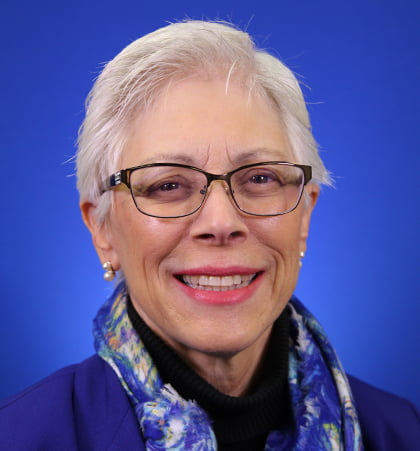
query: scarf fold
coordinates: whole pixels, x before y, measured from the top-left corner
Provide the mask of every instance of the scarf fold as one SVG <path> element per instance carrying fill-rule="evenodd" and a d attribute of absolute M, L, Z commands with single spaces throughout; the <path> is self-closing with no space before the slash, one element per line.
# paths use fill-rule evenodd
<path fill-rule="evenodd" d="M 294 416 L 294 429 L 273 431 L 268 435 L 265 450 L 329 450 L 358 451 L 363 449 L 359 424 L 348 382 L 338 357 L 317 320 L 295 297 L 288 304 L 291 312 L 289 362 L 289 386 Z M 208 414 L 193 401 L 184 399 L 168 384 L 163 383 L 151 358 L 128 318 L 127 307 L 127 294 L 125 284 L 121 283 L 99 311 L 94 321 L 95 350 L 115 371 L 135 410 L 144 437 L 147 450 L 155 451 L 172 450 L 217 451 L 217 444 Z"/>

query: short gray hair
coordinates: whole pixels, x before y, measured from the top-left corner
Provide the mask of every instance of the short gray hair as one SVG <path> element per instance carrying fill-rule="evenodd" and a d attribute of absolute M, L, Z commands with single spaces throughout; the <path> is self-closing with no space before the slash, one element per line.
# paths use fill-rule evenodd
<path fill-rule="evenodd" d="M 103 221 L 110 206 L 111 196 L 109 192 L 102 194 L 104 180 L 119 169 L 118 165 L 131 125 L 138 114 L 146 111 L 170 82 L 192 77 L 201 77 L 207 79 L 226 77 L 227 83 L 234 74 L 239 75 L 242 83 L 253 93 L 262 96 L 277 108 L 288 137 L 296 163 L 312 165 L 313 171 L 313 181 L 318 184 L 331 184 L 331 179 L 319 155 L 318 148 L 312 134 L 308 112 L 299 83 L 291 70 L 278 59 L 263 50 L 257 48 L 249 34 L 239 30 L 227 23 L 199 21 L 187 21 L 172 24 L 146 35 L 130 44 L 105 66 L 95 83 L 86 101 L 86 115 L 79 133 L 77 159 L 77 184 L 81 201 L 89 201 L 97 204 L 98 221 Z"/>

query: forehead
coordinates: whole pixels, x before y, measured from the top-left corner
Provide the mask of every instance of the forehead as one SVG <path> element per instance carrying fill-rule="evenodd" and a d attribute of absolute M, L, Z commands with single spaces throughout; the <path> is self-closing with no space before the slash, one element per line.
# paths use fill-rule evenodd
<path fill-rule="evenodd" d="M 127 167 L 156 162 L 179 162 L 200 167 L 223 165 L 223 170 L 227 170 L 227 165 L 234 166 L 254 161 L 281 160 L 288 160 L 292 158 L 290 147 L 279 113 L 268 102 L 244 89 L 238 84 L 230 84 L 217 80 L 208 81 L 188 80 L 169 86 L 162 94 L 151 109 L 134 120 L 122 157 L 122 167 Z"/>

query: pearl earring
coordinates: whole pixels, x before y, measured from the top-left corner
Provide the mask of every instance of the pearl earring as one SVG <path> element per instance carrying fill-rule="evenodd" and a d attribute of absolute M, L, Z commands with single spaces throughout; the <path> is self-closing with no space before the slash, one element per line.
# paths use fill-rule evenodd
<path fill-rule="evenodd" d="M 112 266 L 111 262 L 107 261 L 108 262 L 103 263 L 102 268 L 103 268 L 105 272 L 103 276 L 106 282 L 107 281 L 111 281 L 113 280 L 115 276 L 115 272 Z"/>
<path fill-rule="evenodd" d="M 299 265 L 301 268 L 303 264 L 302 259 L 304 258 L 305 254 L 305 252 L 301 251 L 300 254 L 300 258 Z"/>

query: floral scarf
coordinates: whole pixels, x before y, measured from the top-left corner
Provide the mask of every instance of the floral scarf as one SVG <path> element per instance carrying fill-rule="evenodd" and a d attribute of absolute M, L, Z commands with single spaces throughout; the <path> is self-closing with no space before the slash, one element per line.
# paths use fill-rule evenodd
<path fill-rule="evenodd" d="M 320 325 L 312 315 L 295 297 L 288 303 L 291 313 L 289 363 L 289 387 L 293 409 L 295 427 L 291 430 L 272 431 L 267 438 L 265 451 L 284 450 L 329 450 L 358 451 L 363 449 L 359 424 L 348 382 L 339 360 Z M 168 384 L 164 385 L 151 358 L 130 322 L 126 308 L 127 294 L 125 284 L 121 283 L 99 311 L 94 321 L 95 350 L 115 371 L 134 407 L 148 450 L 172 450 L 217 451 L 217 443 L 208 415 L 193 401 L 185 400 Z"/>

